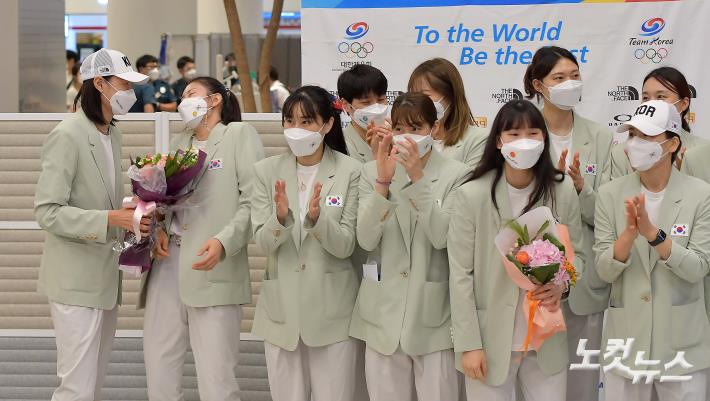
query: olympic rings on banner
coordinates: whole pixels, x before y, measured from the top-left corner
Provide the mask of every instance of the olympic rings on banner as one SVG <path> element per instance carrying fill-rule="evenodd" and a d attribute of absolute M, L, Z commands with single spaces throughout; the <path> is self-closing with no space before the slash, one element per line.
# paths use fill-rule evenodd
<path fill-rule="evenodd" d="M 635 58 L 646 64 L 652 61 L 655 65 L 659 63 L 668 56 L 668 50 L 665 48 L 660 48 L 656 49 L 652 48 L 645 49 L 641 48 L 637 48 L 634 52 Z"/>
<path fill-rule="evenodd" d="M 370 42 L 366 42 L 362 43 L 355 41 L 350 43 L 348 42 L 340 42 L 338 45 L 338 51 L 343 54 L 348 58 L 352 58 L 356 57 L 361 58 L 365 58 L 370 53 L 374 50 L 374 45 Z"/>

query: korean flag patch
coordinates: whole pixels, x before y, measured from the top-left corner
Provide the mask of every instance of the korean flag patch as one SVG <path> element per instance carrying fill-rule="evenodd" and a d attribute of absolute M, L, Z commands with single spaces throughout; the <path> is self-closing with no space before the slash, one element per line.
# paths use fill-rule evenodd
<path fill-rule="evenodd" d="M 586 164 L 584 171 L 585 174 L 595 176 L 597 175 L 597 164 L 587 163 L 589 164 Z"/>
<path fill-rule="evenodd" d="M 343 200 L 341 196 L 337 195 L 333 196 L 327 196 L 326 201 L 326 206 L 333 207 L 343 207 Z"/>
<path fill-rule="evenodd" d="M 208 166 L 208 170 L 213 170 L 222 169 L 223 167 L 223 163 L 221 159 L 214 159 L 210 161 Z"/>
<path fill-rule="evenodd" d="M 671 236 L 680 236 L 685 237 L 689 236 L 688 225 L 686 224 L 674 224 L 671 231 Z"/>

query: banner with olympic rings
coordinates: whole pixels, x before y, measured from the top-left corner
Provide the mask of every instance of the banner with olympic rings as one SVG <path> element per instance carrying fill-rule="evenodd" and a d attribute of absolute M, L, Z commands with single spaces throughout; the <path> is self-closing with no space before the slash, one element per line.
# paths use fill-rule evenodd
<path fill-rule="evenodd" d="M 453 62 L 462 74 L 475 119 L 482 126 L 488 126 L 503 102 L 524 97 L 523 76 L 535 50 L 544 45 L 556 45 L 570 49 L 578 59 L 585 87 L 579 113 L 613 129 L 627 121 L 638 103 L 642 101 L 642 79 L 650 70 L 662 66 L 673 66 L 683 72 L 691 85 L 692 98 L 689 119 L 694 134 L 710 138 L 710 76 L 703 69 L 710 60 L 702 43 L 710 34 L 710 27 L 697 22 L 699 16 L 710 16 L 710 0 L 654 1 L 506 0 L 302 0 L 302 67 L 304 84 L 320 84 L 335 93 L 338 75 L 358 63 L 370 64 L 382 70 L 389 79 L 389 98 L 392 102 L 400 91 L 405 91 L 410 72 L 422 61 L 435 57 L 443 57 Z"/>

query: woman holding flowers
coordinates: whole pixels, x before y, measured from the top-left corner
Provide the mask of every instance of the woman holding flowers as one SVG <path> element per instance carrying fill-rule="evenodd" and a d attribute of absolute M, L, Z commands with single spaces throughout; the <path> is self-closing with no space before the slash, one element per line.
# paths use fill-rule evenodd
<path fill-rule="evenodd" d="M 185 89 L 179 111 L 187 130 L 173 139 L 171 151 L 185 151 L 196 148 L 206 153 L 206 163 L 187 189 L 194 191 L 178 210 L 166 214 L 154 251 L 156 260 L 142 282 L 139 306 L 145 306 L 144 333 L 144 351 L 149 399 L 153 401 L 183 399 L 181 384 L 184 360 L 189 343 L 194 354 L 200 398 L 204 400 L 239 400 L 239 388 L 235 374 L 237 363 L 242 304 L 251 303 L 251 288 L 247 252 L 247 245 L 251 237 L 250 212 L 250 192 L 254 163 L 263 158 L 263 150 L 256 129 L 242 122 L 237 99 L 218 81 L 209 77 L 200 77 L 191 81 Z"/>
<path fill-rule="evenodd" d="M 585 257 L 581 241 L 581 219 L 578 197 L 571 180 L 555 168 L 550 155 L 548 134 L 544 118 L 532 102 L 515 100 L 504 105 L 494 120 L 481 162 L 467 183 L 460 188 L 454 204 L 448 237 L 448 244 L 454 349 L 458 354 L 457 365 L 466 375 L 467 400 L 510 400 L 518 383 L 526 400 L 565 400 L 568 356 L 565 332 L 559 332 L 549 337 L 538 348 L 528 345 L 528 324 L 524 308 L 526 297 L 551 313 L 559 313 L 561 298 L 568 293 L 570 282 L 574 277 L 573 268 L 563 269 L 546 284 L 537 286 L 527 293 L 521 289 L 507 276 L 502 257 L 493 239 L 517 217 L 540 206 L 548 207 L 556 219 L 567 227 L 576 255 L 575 264 L 584 262 Z M 540 247 L 532 246 L 527 254 L 519 251 L 515 256 L 517 264 L 541 265 L 552 261 L 561 261 L 558 247 L 547 244 Z"/>
<path fill-rule="evenodd" d="M 707 369 L 710 365 L 710 324 L 706 312 L 704 279 L 710 270 L 710 187 L 705 182 L 677 171 L 673 164 L 682 148 L 682 119 L 675 106 L 662 100 L 651 100 L 640 105 L 629 122 L 619 127 L 620 131 L 629 130 L 629 139 L 624 146 L 634 173 L 616 179 L 602 187 L 596 204 L 595 237 L 596 268 L 600 279 L 612 286 L 601 349 L 614 349 L 620 338 L 628 349 L 621 354 L 622 349 L 617 345 L 618 353 L 606 353 L 599 360 L 605 367 L 605 392 L 607 401 L 650 401 L 655 393 L 660 401 L 675 400 L 706 400 Z M 631 382 L 637 374 L 641 375 L 641 382 Z"/>

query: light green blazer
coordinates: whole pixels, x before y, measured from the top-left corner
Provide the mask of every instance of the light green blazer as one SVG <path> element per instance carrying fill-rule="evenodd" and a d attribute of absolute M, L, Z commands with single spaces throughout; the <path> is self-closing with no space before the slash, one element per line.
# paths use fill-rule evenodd
<path fill-rule="evenodd" d="M 201 307 L 252 303 L 247 247 L 252 235 L 250 223 L 250 196 L 253 180 L 253 165 L 264 157 L 264 151 L 257 132 L 250 124 L 235 122 L 226 126 L 220 123 L 213 128 L 208 138 L 205 150 L 207 156 L 204 167 L 189 187 L 194 189 L 187 202 L 190 206 L 182 211 L 181 225 L 182 235 L 179 255 L 170 255 L 179 258 L 179 290 L 181 301 L 190 307 Z M 192 269 L 192 265 L 205 256 L 197 256 L 199 250 L 209 238 L 217 238 L 224 247 L 223 257 L 211 271 L 200 271 Z M 170 147 L 171 151 L 191 149 L 194 145 L 193 131 L 186 131 L 173 139 Z M 138 308 L 145 307 L 150 270 L 142 279 Z M 166 216 L 166 228 L 170 231 L 173 215 Z M 153 268 L 160 269 L 162 261 L 155 261 Z M 211 160 L 218 166 L 222 168 L 209 168 Z"/>
<path fill-rule="evenodd" d="M 681 171 L 689 175 L 700 179 L 710 184 L 710 144 L 704 144 L 695 147 L 689 150 L 685 153 L 681 167 Z M 705 279 L 705 295 L 706 311 L 710 320 L 710 274 Z"/>
<path fill-rule="evenodd" d="M 349 325 L 358 286 L 358 282 L 350 258 L 356 243 L 355 228 L 358 203 L 358 184 L 361 166 L 359 162 L 326 146 L 315 181 L 322 183 L 321 196 L 321 215 L 315 224 L 307 217 L 301 225 L 296 158 L 290 153 L 268 158 L 255 165 L 256 177 L 252 203 L 252 223 L 256 243 L 267 253 L 267 264 L 256 309 L 252 332 L 266 341 L 288 351 L 294 351 L 300 339 L 309 347 L 325 346 L 348 339 Z M 285 179 L 290 211 L 285 225 L 281 225 L 276 216 L 274 201 L 274 184 L 277 179 Z M 339 207 L 325 205 L 331 200 L 338 200 Z"/>
<path fill-rule="evenodd" d="M 684 375 L 710 367 L 710 325 L 705 309 L 703 280 L 710 270 L 710 185 L 673 169 L 660 210 L 659 227 L 666 232 L 673 243 L 670 258 L 664 262 L 641 235 L 636 239 L 629 259 L 624 264 L 613 258 L 613 245 L 626 226 L 624 200 L 642 193 L 638 174 L 632 174 L 614 180 L 600 188 L 595 222 L 596 234 L 595 251 L 599 278 L 612 285 L 610 302 L 602 342 L 603 349 L 609 339 L 636 339 L 624 364 L 634 370 L 646 370 L 648 366 L 636 366 L 635 361 L 637 351 L 645 351 L 646 360 L 660 360 L 662 364 L 672 361 L 678 351 L 685 351 L 685 359 L 694 367 L 685 369 L 679 366 L 663 374 Z M 673 236 L 672 229 L 675 224 L 686 224 L 690 236 Z M 616 372 L 625 377 L 624 372 Z M 610 357 L 605 363 L 612 362 Z"/>
<path fill-rule="evenodd" d="M 121 131 L 115 126 L 110 127 L 111 144 L 113 148 L 115 188 L 110 188 L 110 178 L 106 174 L 105 153 L 97 127 L 80 110 L 69 116 L 51 131 L 43 147 L 41 161 L 41 171 L 35 194 L 34 213 L 36 220 L 46 233 L 39 274 L 38 291 L 46 295 L 51 302 L 102 309 L 112 309 L 121 300 L 121 275 L 118 268 L 118 253 L 112 250 L 117 239 L 123 237 L 123 230 L 108 227 L 108 210 L 121 208 L 123 189 L 121 173 Z"/>
<path fill-rule="evenodd" d="M 471 125 L 466 131 L 463 137 L 457 144 L 451 146 L 447 146 L 442 150 L 441 154 L 445 157 L 464 163 L 473 169 L 477 166 L 482 156 L 488 136 L 488 130 Z"/>
<path fill-rule="evenodd" d="M 624 144 L 622 143 L 613 146 L 612 151 L 612 166 L 611 175 L 612 179 L 633 173 L 633 170 L 627 157 L 624 151 Z M 708 140 L 692 134 L 682 129 L 680 136 L 682 144 L 682 148 L 689 150 L 701 145 L 710 144 Z"/>
<path fill-rule="evenodd" d="M 349 123 L 343 132 L 346 144 L 349 155 L 363 164 L 373 160 L 373 153 L 370 146 L 358 133 L 353 125 L 355 123 Z"/>
<path fill-rule="evenodd" d="M 599 280 L 591 264 L 594 240 L 594 223 L 595 203 L 599 186 L 611 180 L 611 154 L 613 137 L 609 131 L 603 126 L 574 113 L 573 136 L 571 154 L 580 153 L 580 169 L 585 181 L 583 188 L 579 195 L 580 210 L 582 218 L 582 236 L 585 255 L 588 255 L 587 266 L 577 263 L 579 278 L 577 284 L 571 291 L 568 301 L 570 308 L 575 314 L 582 315 L 603 312 L 608 306 L 609 287 L 598 286 Z M 591 289 L 597 286 L 598 290 Z"/>
<path fill-rule="evenodd" d="M 381 251 L 380 282 L 363 278 L 360 288 L 351 326 L 351 336 L 365 341 L 369 347 L 382 354 L 391 355 L 400 347 L 407 355 L 420 355 L 452 348 L 448 276 L 448 260 L 446 252 L 446 238 L 449 222 L 451 196 L 466 177 L 470 168 L 462 163 L 443 157 L 433 149 L 422 178 L 412 185 L 404 169 L 398 165 L 390 190 L 389 200 L 374 191 L 377 169 L 375 161 L 365 164 L 360 182 L 360 207 L 358 211 L 357 234 L 359 244 L 368 252 L 380 246 Z"/>
<path fill-rule="evenodd" d="M 513 217 L 505 177 L 500 178 L 495 190 L 499 213 L 493 204 L 491 193 L 495 172 L 491 171 L 478 179 L 467 183 L 461 187 L 454 204 L 448 238 L 448 248 L 451 271 L 450 279 L 454 349 L 457 354 L 457 368 L 461 370 L 461 352 L 483 349 L 488 363 L 488 385 L 499 386 L 506 380 L 509 370 L 516 309 L 520 290 L 507 275 L 503 266 L 501 256 L 494 243 L 495 237 Z M 569 177 L 565 176 L 564 181 L 555 185 L 555 206 L 550 208 L 557 219 L 567 226 L 576 254 L 574 266 L 583 265 L 586 259 L 584 251 L 579 203 L 577 194 Z M 545 375 L 549 376 L 567 369 L 568 359 L 567 333 L 561 332 L 545 341 L 537 354 L 537 361 Z M 552 206 L 538 202 L 537 206 Z"/>

